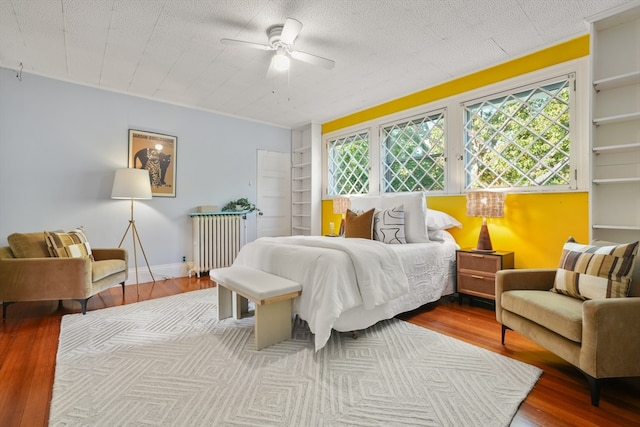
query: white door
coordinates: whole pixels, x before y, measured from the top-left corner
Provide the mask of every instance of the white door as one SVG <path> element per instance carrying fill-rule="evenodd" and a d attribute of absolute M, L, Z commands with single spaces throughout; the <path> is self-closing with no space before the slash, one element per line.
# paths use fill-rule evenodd
<path fill-rule="evenodd" d="M 257 150 L 257 181 L 256 185 L 257 197 L 256 206 L 262 211 L 257 217 L 257 237 L 270 236 L 282 236 L 291 234 L 291 153 L 274 152 L 262 150 Z"/>

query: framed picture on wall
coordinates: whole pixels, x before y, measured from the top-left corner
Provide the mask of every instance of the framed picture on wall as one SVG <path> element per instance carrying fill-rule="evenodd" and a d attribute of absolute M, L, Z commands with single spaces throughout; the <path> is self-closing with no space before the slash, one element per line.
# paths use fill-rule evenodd
<path fill-rule="evenodd" d="M 132 168 L 145 169 L 149 171 L 152 193 L 154 197 L 176 197 L 176 155 L 177 137 L 156 133 L 130 129 L 129 132 L 129 154 L 128 167 Z"/>

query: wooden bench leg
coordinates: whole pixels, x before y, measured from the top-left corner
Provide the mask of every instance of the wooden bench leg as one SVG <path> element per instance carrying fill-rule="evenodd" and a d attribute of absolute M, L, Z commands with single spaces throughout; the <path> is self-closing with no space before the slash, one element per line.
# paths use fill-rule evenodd
<path fill-rule="evenodd" d="M 291 332 L 292 326 L 291 321 L 292 303 L 291 299 L 284 300 L 261 305 L 256 304 L 255 313 L 255 329 L 256 349 L 258 350 L 280 342 L 291 339 Z"/>
<path fill-rule="evenodd" d="M 248 304 L 248 300 L 234 291 L 232 296 L 233 302 L 233 317 L 236 319 L 240 319 L 244 317 L 249 311 Z"/>
<path fill-rule="evenodd" d="M 222 284 L 218 283 L 217 285 L 218 291 L 218 320 L 222 320 L 231 317 L 233 314 L 233 310 L 232 291 L 224 287 Z"/>

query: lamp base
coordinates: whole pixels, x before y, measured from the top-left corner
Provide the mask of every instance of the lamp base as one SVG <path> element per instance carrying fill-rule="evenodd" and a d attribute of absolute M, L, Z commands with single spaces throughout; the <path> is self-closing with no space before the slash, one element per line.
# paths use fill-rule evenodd
<path fill-rule="evenodd" d="M 496 252 L 493 250 L 488 228 L 486 222 L 486 218 L 483 218 L 483 222 L 481 227 L 477 245 L 477 247 L 472 251 L 489 253 Z"/>

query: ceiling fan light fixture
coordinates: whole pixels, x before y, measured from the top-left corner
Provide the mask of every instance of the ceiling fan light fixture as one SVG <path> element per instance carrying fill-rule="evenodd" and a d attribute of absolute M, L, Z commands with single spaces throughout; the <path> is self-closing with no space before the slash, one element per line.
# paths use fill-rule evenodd
<path fill-rule="evenodd" d="M 273 60 L 273 65 L 276 70 L 281 71 L 285 71 L 289 69 L 290 65 L 290 59 L 285 53 L 279 52 L 274 55 Z"/>

